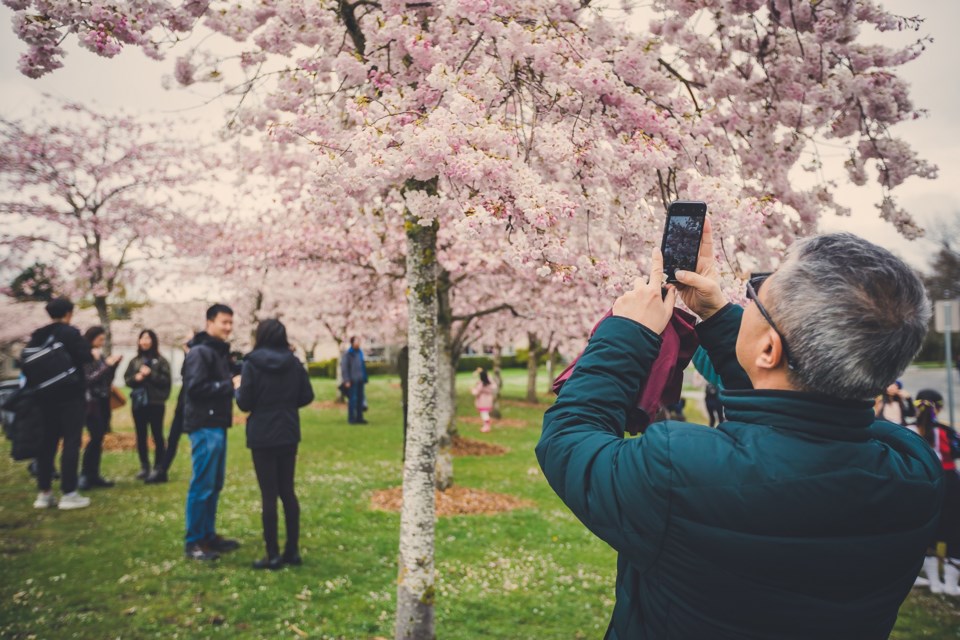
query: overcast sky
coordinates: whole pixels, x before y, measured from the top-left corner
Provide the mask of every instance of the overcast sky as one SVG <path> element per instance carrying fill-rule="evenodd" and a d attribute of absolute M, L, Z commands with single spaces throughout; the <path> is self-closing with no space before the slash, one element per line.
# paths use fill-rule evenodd
<path fill-rule="evenodd" d="M 211 87 L 165 90 L 162 86 L 163 76 L 171 74 L 173 58 L 160 62 L 150 60 L 136 49 L 125 50 L 116 60 L 105 60 L 75 46 L 70 39 L 64 68 L 35 81 L 17 72 L 16 61 L 24 46 L 10 32 L 11 10 L 3 5 L 0 14 L 0 68 L 0 114 L 7 118 L 26 118 L 46 93 L 108 110 L 124 109 L 130 112 L 189 117 L 213 131 L 223 124 L 223 112 L 232 102 L 216 100 L 204 105 L 212 94 Z M 935 38 L 922 57 L 901 69 L 901 74 L 911 85 L 914 104 L 929 110 L 929 117 L 897 126 L 895 133 L 909 142 L 921 157 L 940 166 L 940 178 L 935 181 L 913 179 L 895 191 L 901 202 L 924 226 L 939 219 L 946 221 L 960 219 L 960 83 L 956 69 L 960 63 L 960 47 L 955 30 L 960 23 L 960 0 L 929 0 L 922 3 L 909 0 L 888 0 L 883 4 L 896 13 L 926 17 L 922 32 Z M 850 230 L 893 250 L 923 270 L 936 244 L 929 241 L 908 242 L 899 236 L 890 225 L 879 219 L 873 205 L 880 200 L 879 187 L 873 182 L 863 189 L 850 186 L 842 169 L 845 151 L 824 149 L 828 165 L 824 171 L 842 185 L 838 198 L 855 212 L 851 218 L 823 217 L 823 230 Z M 914 33 L 894 34 L 895 42 L 905 43 L 918 36 Z"/>

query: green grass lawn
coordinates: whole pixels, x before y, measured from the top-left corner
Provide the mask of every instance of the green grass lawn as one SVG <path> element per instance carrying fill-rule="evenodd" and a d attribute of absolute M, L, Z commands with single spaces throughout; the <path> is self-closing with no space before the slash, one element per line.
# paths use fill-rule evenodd
<path fill-rule="evenodd" d="M 399 484 L 402 434 L 398 379 L 384 376 L 374 379 L 368 388 L 370 426 L 347 426 L 345 406 L 304 409 L 297 484 L 302 510 L 302 549 L 305 565 L 276 572 L 254 572 L 248 564 L 263 554 L 259 516 L 259 494 L 241 427 L 230 431 L 226 488 L 221 497 L 217 529 L 242 541 L 242 548 L 211 565 L 185 561 L 182 556 L 184 498 L 189 474 L 189 443 L 184 438 L 168 484 L 149 486 L 132 479 L 139 467 L 134 451 L 104 454 L 104 475 L 118 481 L 116 488 L 90 492 L 94 505 L 82 511 L 32 510 L 35 488 L 22 465 L 0 457 L 0 638 L 359 638 L 392 637 L 399 516 L 369 509 L 370 493 Z M 442 518 L 437 525 L 437 636 L 444 638 L 602 638 L 613 603 L 615 554 L 574 519 L 548 487 L 532 454 L 545 406 L 522 403 L 526 373 L 510 371 L 505 382 L 504 416 L 526 426 L 495 427 L 490 434 L 479 434 L 479 424 L 461 424 L 461 434 L 510 447 L 505 456 L 456 459 L 455 474 L 459 485 L 512 494 L 533 502 L 534 507 L 499 515 Z M 960 638 L 960 602 L 916 590 L 903 606 L 894 638 Z M 475 415 L 467 391 L 471 377 L 461 376 L 460 414 Z M 115 415 L 115 431 L 133 430 L 126 407 Z M 334 397 L 333 381 L 317 380 L 318 401 Z M 688 407 L 688 418 L 696 419 L 696 410 Z"/>

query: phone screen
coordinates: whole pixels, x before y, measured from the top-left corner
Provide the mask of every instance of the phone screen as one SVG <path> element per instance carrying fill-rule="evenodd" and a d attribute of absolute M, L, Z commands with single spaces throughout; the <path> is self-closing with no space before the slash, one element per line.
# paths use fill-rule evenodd
<path fill-rule="evenodd" d="M 680 270 L 695 271 L 701 242 L 706 212 L 706 204 L 702 202 L 674 202 L 669 206 L 668 215 L 661 247 L 664 261 L 664 269 L 668 282 L 675 282 L 675 271 Z"/>

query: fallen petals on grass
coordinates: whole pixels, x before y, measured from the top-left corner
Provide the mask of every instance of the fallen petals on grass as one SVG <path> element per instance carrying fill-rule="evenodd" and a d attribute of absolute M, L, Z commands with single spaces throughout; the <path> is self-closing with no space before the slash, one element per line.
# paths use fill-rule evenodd
<path fill-rule="evenodd" d="M 471 456 L 491 456 L 502 455 L 508 452 L 508 448 L 497 444 L 466 438 L 461 436 L 457 436 L 452 439 L 452 455 L 456 457 Z"/>
<path fill-rule="evenodd" d="M 532 502 L 507 495 L 477 489 L 455 486 L 443 491 L 435 491 L 437 516 L 470 515 L 489 515 L 533 506 Z M 399 512 L 402 504 L 402 487 L 396 487 L 375 492 L 371 498 L 371 508 L 378 510 Z"/>

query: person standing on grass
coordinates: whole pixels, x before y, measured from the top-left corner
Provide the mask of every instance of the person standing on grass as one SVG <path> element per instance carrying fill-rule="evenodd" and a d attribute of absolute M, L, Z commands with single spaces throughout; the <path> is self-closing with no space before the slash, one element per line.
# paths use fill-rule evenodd
<path fill-rule="evenodd" d="M 676 271 L 677 284 L 662 297 L 663 263 L 659 249 L 653 249 L 649 282 L 641 279 L 613 305 L 613 315 L 601 322 L 553 406 L 546 413 L 536 455 L 549 485 L 587 528 L 617 551 L 616 605 L 605 637 L 609 640 L 657 639 L 878 640 L 887 638 L 923 564 L 925 551 L 935 534 L 945 488 L 940 461 L 923 439 L 874 415 L 872 399 L 902 372 L 920 350 L 932 312 L 924 287 L 915 271 L 888 251 L 845 232 L 794 241 L 777 272 L 746 282 L 747 306 L 730 305 L 721 289 L 708 217 L 696 272 Z M 715 428 L 676 422 L 655 422 L 638 438 L 624 438 L 627 419 L 657 356 L 678 295 L 702 320 L 695 330 L 722 380 L 726 421 Z"/>
<path fill-rule="evenodd" d="M 916 428 L 919 434 L 935 452 L 942 465 L 945 487 L 942 509 L 936 535 L 931 541 L 924 563 L 924 572 L 927 577 L 927 583 L 932 593 L 960 596 L 960 478 L 954 459 L 960 456 L 960 443 L 953 428 L 938 422 L 938 416 L 943 408 L 943 397 L 937 390 L 923 389 L 917 393 L 916 405 L 917 410 Z M 946 553 L 943 563 L 943 581 L 939 576 L 939 559 L 936 552 L 936 542 L 945 542 Z"/>
<path fill-rule="evenodd" d="M 178 393 L 174 413 L 166 443 L 166 448 L 164 457 L 145 480 L 145 484 L 153 484 L 164 483 L 168 481 L 168 473 L 176 456 L 180 439 L 183 432 L 184 404 L 185 397 L 182 386 Z M 189 340 L 183 344 L 184 355 L 189 352 L 189 343 L 199 331 L 194 331 Z M 181 365 L 181 379 L 183 374 L 183 370 Z"/>
<path fill-rule="evenodd" d="M 227 341 L 233 330 L 233 310 L 224 304 L 214 304 L 206 311 L 206 328 L 191 340 L 183 367 L 184 421 L 183 427 L 191 441 L 192 473 L 186 500 L 186 521 L 185 554 L 188 559 L 201 560 L 216 560 L 220 553 L 234 550 L 239 547 L 239 542 L 225 538 L 216 533 L 216 518 L 219 496 L 224 485 L 227 447 L 227 430 L 232 424 L 234 382 L 231 370 L 229 345 Z"/>
<path fill-rule="evenodd" d="M 708 382 L 705 389 L 705 403 L 709 418 L 709 426 L 712 428 L 724 420 L 723 413 L 723 406 L 719 396 L 720 390 L 717 385 Z"/>
<path fill-rule="evenodd" d="M 302 563 L 299 551 L 299 531 L 300 509 L 294 487 L 296 457 L 301 435 L 299 409 L 313 401 L 314 393 L 305 368 L 291 351 L 284 325 L 276 318 L 260 321 L 256 333 L 254 349 L 244 360 L 241 378 L 237 384 L 236 395 L 237 405 L 241 410 L 250 412 L 246 425 L 247 445 L 250 449 L 261 494 L 263 534 L 267 556 L 253 562 L 253 569 L 279 569 L 285 564 L 298 565 Z M 279 552 L 277 498 L 283 503 L 286 532 L 286 541 L 283 554 Z"/>
<path fill-rule="evenodd" d="M 110 426 L 112 411 L 110 402 L 112 383 L 122 356 L 118 355 L 104 356 L 102 352 L 106 338 L 105 330 L 101 325 L 88 328 L 83 337 L 90 346 L 94 360 L 83 367 L 86 387 L 86 424 L 90 438 L 84 450 L 78 485 L 79 490 L 113 487 L 114 483 L 103 478 L 101 474 L 101 464 L 103 441 L 106 433 L 110 432 Z"/>
<path fill-rule="evenodd" d="M 82 368 L 93 360 L 90 347 L 75 327 L 71 326 L 74 306 L 68 298 L 55 298 L 44 307 L 53 322 L 36 330 L 31 336 L 25 348 L 41 348 L 47 344 L 54 348 L 59 344 L 67 356 L 70 365 L 56 383 L 41 387 L 46 381 L 36 380 L 27 375 L 26 386 L 35 388 L 39 398 L 43 427 L 40 454 L 37 460 L 37 481 L 39 493 L 34 503 L 34 508 L 43 509 L 56 506 L 64 510 L 84 508 L 90 505 L 90 499 L 77 493 L 79 454 L 83 425 L 86 411 L 85 388 Z M 60 463 L 62 497 L 58 503 L 52 492 L 52 478 L 56 454 L 61 441 L 63 445 Z M 22 363 L 25 370 L 28 364 Z"/>
<path fill-rule="evenodd" d="M 496 383 L 491 381 L 486 371 L 481 367 L 476 370 L 478 379 L 471 391 L 475 399 L 475 407 L 479 413 L 482 421 L 482 426 L 480 431 L 485 433 L 491 431 L 491 416 L 490 416 L 497 393 L 498 389 Z"/>
<path fill-rule="evenodd" d="M 163 422 L 166 402 L 171 392 L 171 374 L 169 362 L 159 353 L 158 339 L 155 332 L 146 328 L 138 335 L 138 354 L 129 364 L 124 375 L 127 386 L 134 390 L 131 394 L 131 408 L 136 434 L 137 448 L 140 464 L 140 471 L 135 478 L 145 481 L 151 475 L 147 434 L 148 425 L 153 438 L 155 451 L 154 458 L 154 469 L 161 467 L 165 456 L 165 444 L 163 432 Z"/>
<path fill-rule="evenodd" d="M 341 369 L 343 384 L 348 393 L 348 424 L 368 424 L 363 415 L 365 408 L 364 386 L 368 381 L 365 363 L 364 355 L 360 347 L 360 338 L 354 335 L 350 340 L 350 346 L 341 359 Z"/>

